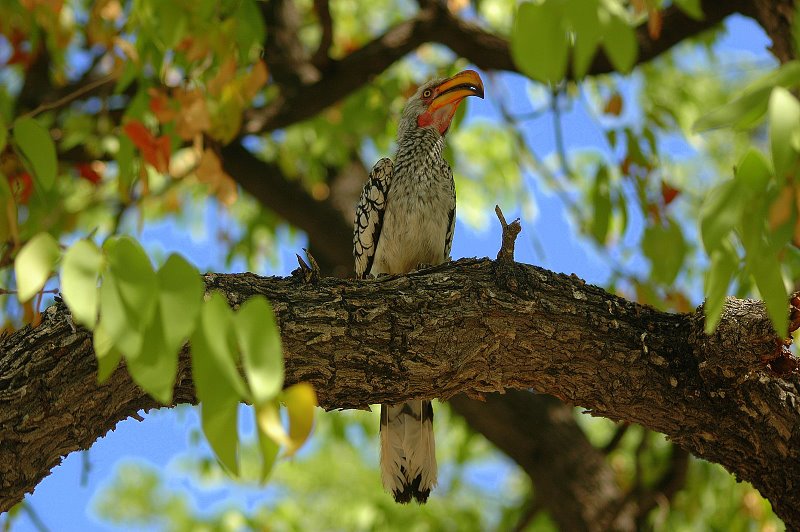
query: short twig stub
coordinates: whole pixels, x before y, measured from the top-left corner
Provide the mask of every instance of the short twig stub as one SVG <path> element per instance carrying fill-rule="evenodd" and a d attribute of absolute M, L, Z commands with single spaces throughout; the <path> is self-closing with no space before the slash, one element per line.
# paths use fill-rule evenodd
<path fill-rule="evenodd" d="M 514 262 L 514 257 L 515 241 L 521 230 L 521 226 L 519 218 L 508 224 L 499 206 L 496 205 L 495 212 L 502 226 L 502 241 L 501 246 L 496 259 L 503 262 Z"/>

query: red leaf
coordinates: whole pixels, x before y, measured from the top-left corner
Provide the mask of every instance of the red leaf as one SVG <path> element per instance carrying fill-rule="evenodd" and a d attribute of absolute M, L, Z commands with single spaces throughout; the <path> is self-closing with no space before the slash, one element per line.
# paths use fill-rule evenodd
<path fill-rule="evenodd" d="M 661 193 L 663 201 L 665 206 L 670 204 L 680 193 L 680 191 L 662 180 L 661 185 Z"/>
<path fill-rule="evenodd" d="M 8 181 L 11 188 L 14 192 L 18 199 L 18 203 L 23 204 L 27 204 L 33 191 L 33 181 L 31 175 L 27 172 L 20 172 L 22 173 L 13 174 L 8 176 Z"/>
<path fill-rule="evenodd" d="M 94 184 L 98 184 L 102 180 L 102 176 L 96 171 L 94 169 L 90 163 L 80 163 L 75 165 L 80 177 Z"/>

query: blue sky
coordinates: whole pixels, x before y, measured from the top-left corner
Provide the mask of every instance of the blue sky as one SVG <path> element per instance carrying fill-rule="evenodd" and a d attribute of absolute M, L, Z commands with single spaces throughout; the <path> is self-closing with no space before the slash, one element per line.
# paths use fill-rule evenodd
<path fill-rule="evenodd" d="M 189 432 L 198 426 L 197 416 L 191 407 L 177 410 L 162 410 L 145 415 L 143 422 L 130 419 L 119 423 L 113 431 L 96 442 L 90 452 L 91 468 L 86 485 L 80 485 L 83 461 L 80 453 L 70 454 L 27 498 L 43 521 L 51 530 L 70 531 L 103 530 L 107 528 L 92 515 L 91 500 L 96 490 L 111 479 L 118 461 L 136 459 L 160 467 L 166 467 L 176 455 L 190 451 Z M 516 255 L 517 261 L 536 264 L 558 272 L 574 273 L 592 283 L 602 284 L 609 276 L 609 269 L 590 244 L 574 238 L 575 232 L 559 199 L 544 190 L 528 175 L 528 187 L 534 195 L 538 210 L 535 219 L 525 220 L 517 245 Z M 194 262 L 201 269 L 221 268 L 225 252 L 215 240 L 219 228 L 231 228 L 233 221 L 211 202 L 203 214 L 203 228 L 190 230 L 170 222 L 148 226 L 139 237 L 151 251 L 179 252 Z M 727 33 L 715 49 L 750 54 L 754 57 L 768 58 L 767 40 L 760 28 L 746 18 L 736 16 L 726 21 Z M 476 231 L 459 221 L 453 245 L 452 257 L 495 256 L 499 245 L 499 227 L 493 216 L 487 228 Z M 605 146 L 602 132 L 578 105 L 564 116 L 563 126 L 568 147 Z M 552 116 L 548 114 L 524 124 L 524 133 L 538 153 L 546 155 L 554 150 Z M 295 267 L 294 256 L 305 245 L 302 237 L 291 239 L 283 232 L 279 240 L 280 258 L 276 266 L 257 274 L 286 275 Z M 529 106 L 525 86 L 527 82 L 518 76 L 503 75 L 502 79 L 513 98 L 512 107 L 521 110 Z M 497 120 L 497 111 L 489 101 L 471 102 L 467 119 Z M 204 503 L 214 504 L 221 495 L 216 492 L 200 492 L 184 480 L 168 473 L 169 482 L 184 486 Z M 16 521 L 13 530 L 35 530 L 29 518 L 23 515 Z M 513 206 L 505 206 L 507 219 L 516 215 Z M 535 252 L 534 238 L 544 251 L 543 257 Z M 235 264 L 228 271 L 243 271 L 244 264 Z M 686 149 L 672 144 L 669 149 Z M 130 223 L 129 228 L 135 231 L 135 223 Z"/>

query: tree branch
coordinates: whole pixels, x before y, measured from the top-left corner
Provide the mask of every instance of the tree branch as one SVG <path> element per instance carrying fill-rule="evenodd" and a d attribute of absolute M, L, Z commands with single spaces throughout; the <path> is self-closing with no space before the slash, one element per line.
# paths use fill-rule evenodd
<path fill-rule="evenodd" d="M 760 302 L 730 298 L 716 334 L 704 335 L 702 313 L 671 315 L 618 298 L 578 279 L 522 264 L 502 265 L 516 280 L 513 291 L 494 274 L 498 264 L 489 260 L 464 259 L 416 273 L 370 281 L 322 280 L 316 285 L 299 284 L 291 278 L 261 278 L 252 274 L 206 275 L 207 289 L 224 291 L 233 306 L 260 292 L 271 300 L 281 329 L 286 365 L 286 384 L 309 380 L 316 388 L 324 408 L 354 408 L 376 403 L 395 403 L 417 398 L 448 398 L 460 393 L 475 395 L 511 388 L 533 388 L 589 409 L 593 415 L 634 422 L 663 433 L 693 454 L 718 463 L 759 489 L 790 528 L 800 526 L 800 495 L 793 482 L 800 477 L 800 407 L 797 375 L 783 381 L 761 370 L 760 357 L 774 350 L 775 339 L 768 316 Z M 95 384 L 96 367 L 89 333 L 73 326 L 63 306 L 49 308 L 40 327 L 23 329 L 0 341 L 0 511 L 7 509 L 35 486 L 66 453 L 85 448 L 123 418 L 158 405 L 139 390 L 121 368 L 102 387 Z M 194 401 L 186 354 L 180 362 L 175 402 Z"/>
<path fill-rule="evenodd" d="M 331 62 L 315 83 L 292 88 L 291 93 L 282 95 L 265 107 L 246 112 L 244 131 L 249 134 L 274 130 L 311 117 L 354 92 L 408 53 L 427 42 L 435 42 L 445 45 L 480 68 L 490 70 L 518 71 L 511 55 L 508 41 L 454 15 L 439 1 L 422 2 L 423 7 L 414 18 L 396 25 L 382 35 L 341 60 Z M 719 2 L 705 0 L 701 3 L 706 18 L 699 21 L 693 19 L 673 5 L 662 12 L 663 27 L 659 39 L 651 38 L 645 25 L 637 29 L 639 48 L 637 64 L 650 61 L 683 40 L 715 26 L 731 14 L 746 10 L 750 3 L 745 0 Z M 598 75 L 613 72 L 614 68 L 607 56 L 599 50 L 587 74 Z"/>
<path fill-rule="evenodd" d="M 291 224 L 306 232 L 314 248 L 335 269 L 331 272 L 342 277 L 348 275 L 352 270 L 352 226 L 345 222 L 340 211 L 328 201 L 317 201 L 307 192 L 299 180 L 289 180 L 276 164 L 266 162 L 258 158 L 238 143 L 234 142 L 221 149 L 224 169 L 249 193 L 265 206 L 272 210 Z M 346 270 L 335 266 L 348 265 Z"/>
<path fill-rule="evenodd" d="M 478 402 L 461 395 L 450 400 L 450 404 L 457 413 L 463 416 L 474 429 L 479 431 L 523 468 L 534 482 L 537 505 L 547 508 L 561 530 L 635 530 L 635 525 L 632 512 L 617 515 L 617 510 L 622 504 L 624 497 L 602 452 L 592 446 L 574 420 L 572 409 L 552 397 L 511 389 L 504 395 L 492 394 L 487 396 L 485 402 Z M 538 422 L 532 425 L 521 421 L 534 418 Z"/>

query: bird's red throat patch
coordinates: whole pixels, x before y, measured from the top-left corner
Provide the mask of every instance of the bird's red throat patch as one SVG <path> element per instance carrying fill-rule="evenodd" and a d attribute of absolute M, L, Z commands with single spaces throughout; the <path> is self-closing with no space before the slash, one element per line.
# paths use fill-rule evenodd
<path fill-rule="evenodd" d="M 433 111 L 426 111 L 418 116 L 417 122 L 419 127 L 428 127 L 432 125 L 436 126 L 440 134 L 444 135 L 444 134 L 448 129 L 458 106 L 460 102 L 460 100 L 441 107 Z"/>

